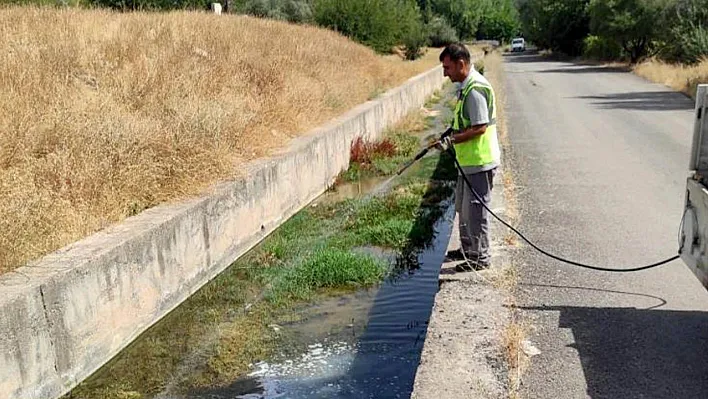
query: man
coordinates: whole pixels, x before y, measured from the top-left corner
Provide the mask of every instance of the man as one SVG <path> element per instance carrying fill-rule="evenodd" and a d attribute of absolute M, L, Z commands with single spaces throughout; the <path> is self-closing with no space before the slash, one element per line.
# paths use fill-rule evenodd
<path fill-rule="evenodd" d="M 494 175 L 499 164 L 501 154 L 496 131 L 496 108 L 494 92 L 489 82 L 471 66 L 470 53 L 463 44 L 450 44 L 441 52 L 439 59 L 443 66 L 444 73 L 452 82 L 461 83 L 452 124 L 453 134 L 441 142 L 442 149 L 453 144 L 456 153 L 456 157 L 474 190 L 483 200 L 485 205 L 490 206 Z M 456 266 L 456 271 L 469 271 L 489 268 L 491 260 L 489 230 L 489 213 L 475 197 L 460 175 L 456 187 L 456 210 L 459 216 L 459 227 L 461 248 L 447 253 L 448 261 L 464 261 Z"/>

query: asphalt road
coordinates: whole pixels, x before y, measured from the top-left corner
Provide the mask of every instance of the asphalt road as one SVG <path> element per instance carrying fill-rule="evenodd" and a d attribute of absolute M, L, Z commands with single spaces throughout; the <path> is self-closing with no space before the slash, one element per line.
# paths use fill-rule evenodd
<path fill-rule="evenodd" d="M 675 255 L 693 127 L 693 102 L 684 96 L 620 70 L 560 62 L 552 62 L 535 55 L 505 56 L 507 111 L 512 152 L 505 162 L 516 174 L 522 231 L 551 251 L 573 259 L 611 267 L 628 267 L 646 264 Z M 610 274 L 583 270 L 543 258 L 526 246 L 516 251 L 513 259 L 522 269 L 518 304 L 534 328 L 529 337 L 542 353 L 534 358 L 524 379 L 523 398 L 708 398 L 708 294 L 680 260 L 651 271 L 627 274 Z"/>

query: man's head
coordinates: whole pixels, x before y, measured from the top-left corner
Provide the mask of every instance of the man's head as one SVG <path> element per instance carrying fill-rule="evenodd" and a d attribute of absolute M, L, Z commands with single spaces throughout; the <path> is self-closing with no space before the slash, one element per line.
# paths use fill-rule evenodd
<path fill-rule="evenodd" d="M 454 43 L 445 47 L 439 57 L 439 59 L 443 66 L 444 76 L 449 77 L 452 82 L 462 82 L 466 79 L 470 72 L 470 66 L 471 60 L 470 53 L 464 45 L 460 43 Z"/>

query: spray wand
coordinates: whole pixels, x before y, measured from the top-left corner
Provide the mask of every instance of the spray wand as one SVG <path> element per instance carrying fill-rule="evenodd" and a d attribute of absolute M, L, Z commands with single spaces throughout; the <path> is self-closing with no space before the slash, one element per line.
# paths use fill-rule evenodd
<path fill-rule="evenodd" d="M 400 175 L 411 166 L 426 155 L 430 150 L 434 148 L 445 138 L 450 136 L 455 131 L 451 128 L 449 128 L 441 134 L 440 138 L 431 143 L 425 147 L 411 160 L 404 164 L 401 168 L 397 173 L 397 175 Z"/>

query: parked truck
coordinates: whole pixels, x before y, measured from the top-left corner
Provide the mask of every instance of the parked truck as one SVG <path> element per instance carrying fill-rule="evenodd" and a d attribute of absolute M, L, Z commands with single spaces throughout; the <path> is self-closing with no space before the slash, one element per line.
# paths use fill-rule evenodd
<path fill-rule="evenodd" d="M 695 111 L 693 140 L 686 189 L 685 207 L 681 225 L 680 247 L 679 251 L 682 259 L 698 278 L 704 286 L 708 288 L 708 120 L 708 85 L 699 85 L 697 89 Z"/>

